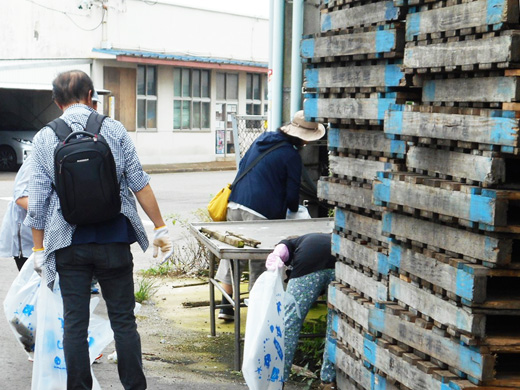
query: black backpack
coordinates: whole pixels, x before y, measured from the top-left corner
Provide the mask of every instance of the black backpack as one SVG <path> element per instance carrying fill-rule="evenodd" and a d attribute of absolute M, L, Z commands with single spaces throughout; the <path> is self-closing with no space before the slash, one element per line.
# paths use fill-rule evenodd
<path fill-rule="evenodd" d="M 61 141 L 56 148 L 54 154 L 55 178 L 54 186 L 60 201 L 61 209 L 64 219 L 71 224 L 78 225 L 91 224 L 106 221 L 115 217 L 119 214 L 121 209 L 120 188 L 117 178 L 115 162 L 110 147 L 99 131 L 106 116 L 93 112 L 89 117 L 84 131 L 78 131 L 72 132 L 71 128 L 59 117 L 47 125 L 53 130 Z"/>

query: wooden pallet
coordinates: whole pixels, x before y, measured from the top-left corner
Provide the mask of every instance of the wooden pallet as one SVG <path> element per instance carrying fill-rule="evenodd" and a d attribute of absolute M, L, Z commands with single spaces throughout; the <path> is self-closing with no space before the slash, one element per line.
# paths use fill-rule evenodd
<path fill-rule="evenodd" d="M 409 110 L 403 111 L 395 110 L 401 107 L 392 107 L 386 114 L 384 122 L 384 132 L 387 137 L 397 139 L 408 137 L 407 141 L 419 143 L 421 139 L 449 140 L 459 142 L 456 146 L 464 147 L 468 143 L 475 143 L 474 148 L 491 149 L 484 145 L 498 146 L 501 153 L 513 153 L 518 150 L 519 142 L 519 136 L 518 132 L 519 122 L 515 117 L 516 113 L 512 111 L 486 110 L 474 110 L 453 108 L 426 106 L 415 107 L 413 112 L 412 105 Z M 464 112 L 475 112 L 476 115 L 470 114 Z"/>
<path fill-rule="evenodd" d="M 516 233 L 520 231 L 515 213 L 520 197 L 520 191 L 497 190 L 463 185 L 459 183 L 446 180 L 436 179 L 410 173 L 399 174 L 384 172 L 380 172 L 377 181 L 373 181 L 373 198 L 376 205 L 386 207 L 413 214 L 419 213 L 421 216 L 434 218 L 443 215 L 445 219 L 458 224 L 487 231 L 506 232 Z"/>
<path fill-rule="evenodd" d="M 434 176 L 437 174 L 447 175 L 460 181 L 463 179 L 477 182 L 484 187 L 490 187 L 505 183 L 506 179 L 506 163 L 504 159 L 499 157 L 490 157 L 454 151 L 413 146 L 409 148 L 406 157 L 406 164 L 409 171 L 418 170 L 425 172 L 430 176 Z M 516 171 L 516 165 L 512 167 Z"/>
<path fill-rule="evenodd" d="M 342 153 L 331 152 L 329 156 L 329 169 L 333 177 L 344 178 L 350 180 L 354 180 L 371 183 L 374 178 L 376 178 L 378 171 L 400 171 L 404 166 L 404 161 L 400 159 L 395 160 L 384 157 L 367 156 L 351 154 L 346 155 Z"/>
<path fill-rule="evenodd" d="M 358 268 L 340 261 L 336 262 L 336 280 L 348 286 L 359 294 L 364 298 L 369 299 L 373 302 L 385 302 L 389 300 L 388 281 L 381 282 L 376 278 L 372 277 Z M 368 256 L 374 257 L 372 253 L 367 253 Z M 373 260 L 377 262 L 377 259 L 371 259 Z M 385 259 L 383 262 L 388 263 Z"/>
<path fill-rule="evenodd" d="M 487 33 L 493 35 L 484 39 L 478 35 L 470 36 L 475 38 L 469 40 L 469 36 L 461 37 L 447 38 L 451 41 L 445 42 L 431 43 L 412 46 L 413 41 L 406 45 L 403 63 L 405 72 L 429 72 L 472 71 L 479 69 L 510 68 L 518 67 L 520 60 L 520 32 L 508 30 L 497 36 L 493 33 Z M 462 39 L 455 41 L 450 40 Z"/>
<path fill-rule="evenodd" d="M 379 25 L 385 23 L 398 21 L 404 19 L 404 14 L 402 10 L 394 6 L 393 1 L 385 1 L 370 3 L 357 3 L 356 6 L 334 10 L 321 14 L 321 31 L 324 32 L 334 30 L 341 30 L 353 27 L 363 27 Z"/>
<path fill-rule="evenodd" d="M 340 208 L 336 208 L 334 217 L 335 225 L 334 227 L 337 231 L 345 233 L 350 232 L 355 232 L 368 240 L 373 239 L 381 243 L 381 246 L 386 246 L 390 241 L 390 237 L 383 235 L 383 227 L 382 220 L 376 216 L 364 215 Z"/>
<path fill-rule="evenodd" d="M 406 142 L 399 140 L 393 140 L 386 137 L 382 131 L 362 130 L 352 130 L 333 128 L 328 129 L 328 148 L 333 151 L 347 153 L 369 155 L 380 157 L 403 159 L 406 153 Z M 382 158 L 380 162 L 389 162 Z"/>
<path fill-rule="evenodd" d="M 363 99 L 349 98 L 323 98 L 311 97 L 304 100 L 304 105 L 305 117 L 311 120 L 329 122 L 333 119 L 368 120 L 376 120 L 378 125 L 383 123 L 385 112 L 392 105 L 402 103 L 393 98 L 375 99 L 367 98 Z"/>
<path fill-rule="evenodd" d="M 411 7 L 406 18 L 406 41 L 424 40 L 472 34 L 479 32 L 495 31 L 504 28 L 509 24 L 519 24 L 519 6 L 517 1 L 511 0 L 479 0 L 468 2 L 459 3 L 451 2 L 440 2 L 441 7 L 433 8 L 433 2 L 417 7 Z"/>
<path fill-rule="evenodd" d="M 520 280 L 520 270 L 499 269 L 486 267 L 468 262 L 439 253 L 427 251 L 415 250 L 396 243 L 391 243 L 388 255 L 389 268 L 397 273 L 402 274 L 407 278 L 413 276 L 417 283 L 425 281 L 424 285 L 433 289 L 446 298 L 463 304 L 469 307 L 481 307 L 515 311 L 520 309 L 520 290 L 515 291 L 515 287 Z M 503 291 L 507 287 L 510 291 Z"/>
<path fill-rule="evenodd" d="M 495 267 L 518 266 L 520 262 L 515 251 L 515 256 L 512 255 L 514 246 L 518 245 L 516 236 L 506 235 L 484 234 L 451 226 L 392 212 L 384 212 L 382 220 L 382 233 L 403 243 L 417 242 L 416 246 L 422 245 L 442 253 L 448 253 L 451 257 L 458 258 L 477 264 L 481 264 L 490 268 Z M 515 261 L 512 263 L 513 257 Z"/>
<path fill-rule="evenodd" d="M 473 78 L 465 78 L 447 79 L 427 80 L 423 82 L 422 97 L 422 102 L 427 104 L 438 102 L 458 102 L 507 103 L 520 101 L 520 89 L 518 77 L 477 77 Z"/>
<path fill-rule="evenodd" d="M 383 208 L 372 203 L 372 188 L 365 188 L 356 184 L 356 182 L 350 182 L 344 179 L 324 178 L 326 177 L 319 179 L 317 188 L 318 198 L 327 201 L 329 204 L 349 209 L 353 207 L 357 209 L 367 210 L 370 212 L 382 212 Z"/>
<path fill-rule="evenodd" d="M 387 278 L 390 269 L 390 265 L 388 257 L 388 249 L 376 242 L 359 239 L 354 236 L 335 231 L 332 236 L 331 252 L 339 259 L 347 264 L 351 264 L 356 267 L 360 267 L 368 274 L 375 277 L 378 281 L 382 277 Z"/>
<path fill-rule="evenodd" d="M 417 317 L 397 305 L 384 305 L 380 308 L 360 304 L 358 300 L 352 298 L 350 293 L 345 293 L 331 285 L 329 289 L 329 294 L 333 294 L 332 298 L 337 300 L 339 295 L 344 295 L 343 300 L 350 301 L 349 312 L 342 312 L 345 316 L 353 320 L 359 326 L 361 331 L 367 326 L 372 334 L 385 335 L 385 338 L 368 338 L 351 326 L 345 318 L 333 320 L 333 329 L 341 341 L 350 346 L 362 356 L 367 362 L 391 376 L 395 376 L 400 371 L 395 371 L 395 364 L 405 359 L 394 359 L 394 365 L 387 367 L 382 366 L 378 358 L 379 352 L 392 350 L 398 352 L 401 356 L 414 350 L 424 354 L 459 373 L 462 378 L 468 376 L 475 381 L 492 380 L 494 376 L 495 356 L 487 352 L 480 353 L 474 348 L 462 345 L 442 335 L 437 334 L 427 327 L 422 327 L 423 322 L 417 321 Z M 433 365 L 426 371 L 431 383 L 433 370 L 443 370 L 440 366 Z M 393 347 L 388 345 L 397 342 L 401 343 Z M 398 380 L 404 380 L 404 376 L 399 376 Z M 337 306 L 329 299 L 332 306 Z M 455 379 L 453 374 L 450 379 Z M 417 358 L 416 363 L 421 359 Z M 434 387 L 425 387 L 429 389 Z"/>
<path fill-rule="evenodd" d="M 300 53 L 303 60 L 316 60 L 328 62 L 334 62 L 348 59 L 353 60 L 384 58 L 398 58 L 402 57 L 404 50 L 404 27 L 399 27 L 394 29 L 371 29 L 376 31 L 370 31 L 346 33 L 340 35 L 322 36 L 302 39 Z"/>
<path fill-rule="evenodd" d="M 400 61 L 392 61 L 392 63 L 377 61 L 375 65 L 370 62 L 362 62 L 358 65 L 349 63 L 342 66 L 324 67 L 315 67 L 304 69 L 304 88 L 321 92 L 333 92 L 337 93 L 349 88 L 377 88 L 377 92 L 383 87 L 385 92 L 391 87 L 407 86 L 404 74 L 401 70 L 401 66 Z"/>
<path fill-rule="evenodd" d="M 495 353 L 504 352 L 504 340 L 508 340 L 506 352 L 519 352 L 520 340 L 519 336 L 511 337 L 509 335 L 517 333 L 518 329 L 515 325 L 520 319 L 520 310 L 500 310 L 488 311 L 464 307 L 446 299 L 441 295 L 422 287 L 419 283 L 410 282 L 409 278 L 402 278 L 390 274 L 389 279 L 389 299 L 397 302 L 409 310 L 414 310 L 417 315 L 435 324 L 440 324 L 452 338 L 456 338 L 466 345 L 477 345 L 489 348 L 490 351 Z"/>

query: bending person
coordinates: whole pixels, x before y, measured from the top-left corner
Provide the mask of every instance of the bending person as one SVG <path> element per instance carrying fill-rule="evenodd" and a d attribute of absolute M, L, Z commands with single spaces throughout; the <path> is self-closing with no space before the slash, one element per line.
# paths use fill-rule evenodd
<path fill-rule="evenodd" d="M 335 278 L 335 259 L 331 254 L 331 234 L 311 233 L 292 239 L 282 240 L 268 257 L 265 264 L 269 271 L 285 265 L 289 266 L 287 292 L 293 295 L 298 306 L 301 318 L 297 315 L 295 310 L 286 310 L 285 325 L 285 357 L 284 380 L 288 380 L 303 323 L 311 307 L 321 295 L 325 293 L 328 286 Z M 323 361 L 320 376 L 322 382 L 319 389 L 328 390 L 336 389 L 336 378 L 335 367 L 328 357 L 328 349 L 324 348 Z M 329 338 L 331 333 L 331 310 L 328 308 L 326 337 Z"/>

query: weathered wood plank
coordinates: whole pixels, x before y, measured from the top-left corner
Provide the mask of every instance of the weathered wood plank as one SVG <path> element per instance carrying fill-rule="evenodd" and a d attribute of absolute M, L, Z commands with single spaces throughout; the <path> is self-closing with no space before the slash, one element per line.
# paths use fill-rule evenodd
<path fill-rule="evenodd" d="M 317 98 L 307 98 L 304 102 L 304 109 L 306 118 L 312 119 L 319 118 L 357 119 L 368 119 L 383 120 L 385 113 L 389 106 L 396 103 L 395 99 L 391 98 L 359 98 L 333 98 L 329 99 Z"/>
<path fill-rule="evenodd" d="M 386 65 L 373 65 L 355 66 L 322 68 L 312 68 L 304 70 L 304 86 L 309 89 L 316 88 L 330 88 L 367 87 L 398 87 L 404 75 L 399 64 L 390 64 Z"/>
<path fill-rule="evenodd" d="M 383 226 L 381 220 L 362 215 L 339 208 L 335 208 L 335 225 L 338 230 L 351 231 L 377 240 L 383 242 L 389 242 L 390 238 L 382 234 Z"/>
<path fill-rule="evenodd" d="M 332 154 L 329 158 L 329 167 L 330 171 L 333 175 L 354 177 L 358 179 L 373 180 L 377 177 L 377 171 L 391 171 L 395 164 L 378 161 L 364 160 L 356 158 L 333 156 Z"/>
<path fill-rule="evenodd" d="M 384 302 L 388 301 L 388 289 L 385 285 L 358 271 L 346 264 L 338 261 L 335 268 L 336 278 L 343 283 L 348 285 L 352 288 L 370 298 L 376 302 Z"/>
<path fill-rule="evenodd" d="M 374 152 L 390 153 L 390 154 L 398 156 L 404 156 L 406 153 L 406 142 L 399 140 L 394 140 L 386 138 L 383 132 L 375 130 L 350 130 L 333 128 L 329 128 L 328 135 L 328 147 L 332 149 L 359 150 Z"/>
<path fill-rule="evenodd" d="M 406 29 L 406 40 L 411 41 L 415 37 L 419 35 L 458 30 L 467 28 L 491 25 L 503 23 L 518 23 L 519 17 L 518 1 L 512 0 L 477 0 L 479 1 L 467 2 L 447 7 L 438 8 L 422 12 L 413 13 L 407 14 Z"/>
<path fill-rule="evenodd" d="M 474 303 L 480 303 L 486 301 L 487 287 L 487 277 L 473 274 L 464 269 L 459 269 L 430 257 L 395 244 L 391 244 L 388 258 L 390 265 L 396 267 L 402 272 L 407 272 L 418 277 Z"/>
<path fill-rule="evenodd" d="M 460 344 L 448 338 L 418 326 L 411 322 L 404 321 L 399 317 L 377 308 L 370 309 L 369 318 L 370 328 L 385 334 L 407 345 L 439 360 L 471 376 L 480 380 L 492 379 L 494 375 L 495 356 L 490 354 L 482 354 L 466 346 Z"/>
<path fill-rule="evenodd" d="M 487 64 L 507 62 L 518 62 L 520 59 L 519 41 L 520 37 L 517 33 L 511 33 L 511 35 L 505 35 L 483 39 L 468 40 L 453 42 L 433 44 L 421 46 L 406 47 L 404 57 L 404 67 L 414 69 L 418 68 L 449 67 L 478 64 Z"/>
<path fill-rule="evenodd" d="M 447 390 L 452 388 L 447 383 L 443 384 L 432 376 L 421 371 L 415 366 L 407 362 L 403 359 L 389 352 L 389 350 L 379 346 L 376 342 L 366 339 L 347 324 L 335 313 L 333 315 L 333 330 L 337 333 L 339 338 L 347 343 L 369 363 L 390 377 L 396 379 L 410 389 L 417 390 L 430 390 L 434 389 Z M 458 387 L 452 387 L 459 390 L 474 389 L 474 387 L 469 381 L 458 381 Z"/>
<path fill-rule="evenodd" d="M 395 213 L 386 212 L 383 214 L 382 227 L 382 232 L 422 243 L 484 261 L 501 265 L 510 264 L 513 244 L 513 239 L 509 236 L 492 236 L 474 233 L 466 230 L 451 227 Z"/>
<path fill-rule="evenodd" d="M 378 252 L 366 245 L 362 245 L 333 233 L 331 241 L 331 249 L 332 253 L 338 255 L 369 268 L 374 271 L 384 275 L 387 275 L 389 271 L 389 264 L 388 257 L 384 253 Z"/>
<path fill-rule="evenodd" d="M 445 325 L 454 327 L 457 329 L 468 332 L 478 337 L 484 337 L 485 333 L 486 316 L 482 315 L 469 313 L 465 310 L 432 294 L 424 289 L 419 288 L 390 274 L 389 287 L 389 291 L 390 297 L 404 303 L 437 321 Z"/>
<path fill-rule="evenodd" d="M 404 50 L 404 29 L 390 29 L 383 30 L 328 36 L 313 38 L 306 38 L 301 40 L 301 56 L 306 59 L 326 57 L 384 53 L 395 52 Z"/>
<path fill-rule="evenodd" d="M 504 159 L 481 156 L 429 148 L 417 147 L 410 147 L 406 159 L 408 167 L 428 171 L 430 175 L 433 173 L 439 173 L 459 178 L 464 178 L 483 183 L 488 186 L 504 183 L 506 179 L 506 165 Z"/>
<path fill-rule="evenodd" d="M 518 120 L 513 117 L 490 117 L 474 115 L 466 115 L 389 110 L 387 113 L 384 123 L 384 133 L 390 134 L 454 140 L 457 140 L 477 143 L 510 146 L 515 147 L 518 145 L 518 130 L 519 124 Z"/>
<path fill-rule="evenodd" d="M 351 318 L 367 330 L 368 328 L 368 318 L 369 308 L 365 306 L 358 304 L 349 294 L 342 291 L 346 288 L 339 284 L 334 283 L 329 285 L 327 296 L 328 303 L 332 305 L 335 309 Z"/>
<path fill-rule="evenodd" d="M 423 85 L 422 94 L 422 98 L 424 102 L 512 102 L 520 100 L 520 84 L 517 77 L 479 77 L 481 78 L 431 80 L 425 81 Z"/>
<path fill-rule="evenodd" d="M 372 202 L 372 190 L 359 187 L 355 187 L 339 183 L 334 183 L 323 178 L 318 181 L 318 197 L 326 200 L 332 203 L 337 203 L 345 205 L 349 205 L 361 208 L 378 212 L 383 211 L 382 207 L 374 205 Z"/>
<path fill-rule="evenodd" d="M 337 345 L 335 350 L 334 361 L 336 368 L 345 373 L 353 381 L 364 389 L 371 390 L 374 379 L 374 373 L 370 371 L 363 365 L 363 361 L 354 358 L 343 349 Z M 341 378 L 340 374 L 337 379 Z M 338 388 L 340 385 L 338 382 Z"/>
<path fill-rule="evenodd" d="M 339 29 L 344 29 L 350 27 L 364 26 L 387 21 L 395 21 L 399 20 L 401 16 L 401 12 L 399 8 L 394 6 L 393 1 L 382 1 L 384 2 L 370 3 L 365 5 L 342 9 L 337 11 L 321 14 L 321 31 L 324 32 Z"/>
<path fill-rule="evenodd" d="M 451 216 L 487 225 L 491 227 L 496 226 L 506 226 L 508 201 L 496 197 L 496 193 L 492 190 L 485 190 L 475 187 L 473 193 L 469 194 L 461 191 L 453 191 L 441 188 L 395 180 L 383 177 L 381 173 L 377 180 L 373 182 L 373 195 L 375 205 L 381 205 L 388 202 L 430 212 Z"/>

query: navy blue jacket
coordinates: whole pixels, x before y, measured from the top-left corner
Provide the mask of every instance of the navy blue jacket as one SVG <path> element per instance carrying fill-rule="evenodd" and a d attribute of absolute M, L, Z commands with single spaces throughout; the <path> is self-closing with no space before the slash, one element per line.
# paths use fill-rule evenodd
<path fill-rule="evenodd" d="M 265 132 L 258 137 L 241 160 L 237 177 L 260 154 L 279 142 L 286 141 L 283 146 L 269 153 L 261 160 L 233 187 L 229 200 L 247 207 L 263 215 L 268 219 L 285 219 L 288 208 L 295 213 L 298 209 L 302 166 L 302 161 L 298 151 L 287 139 L 283 133 L 278 132 Z"/>

